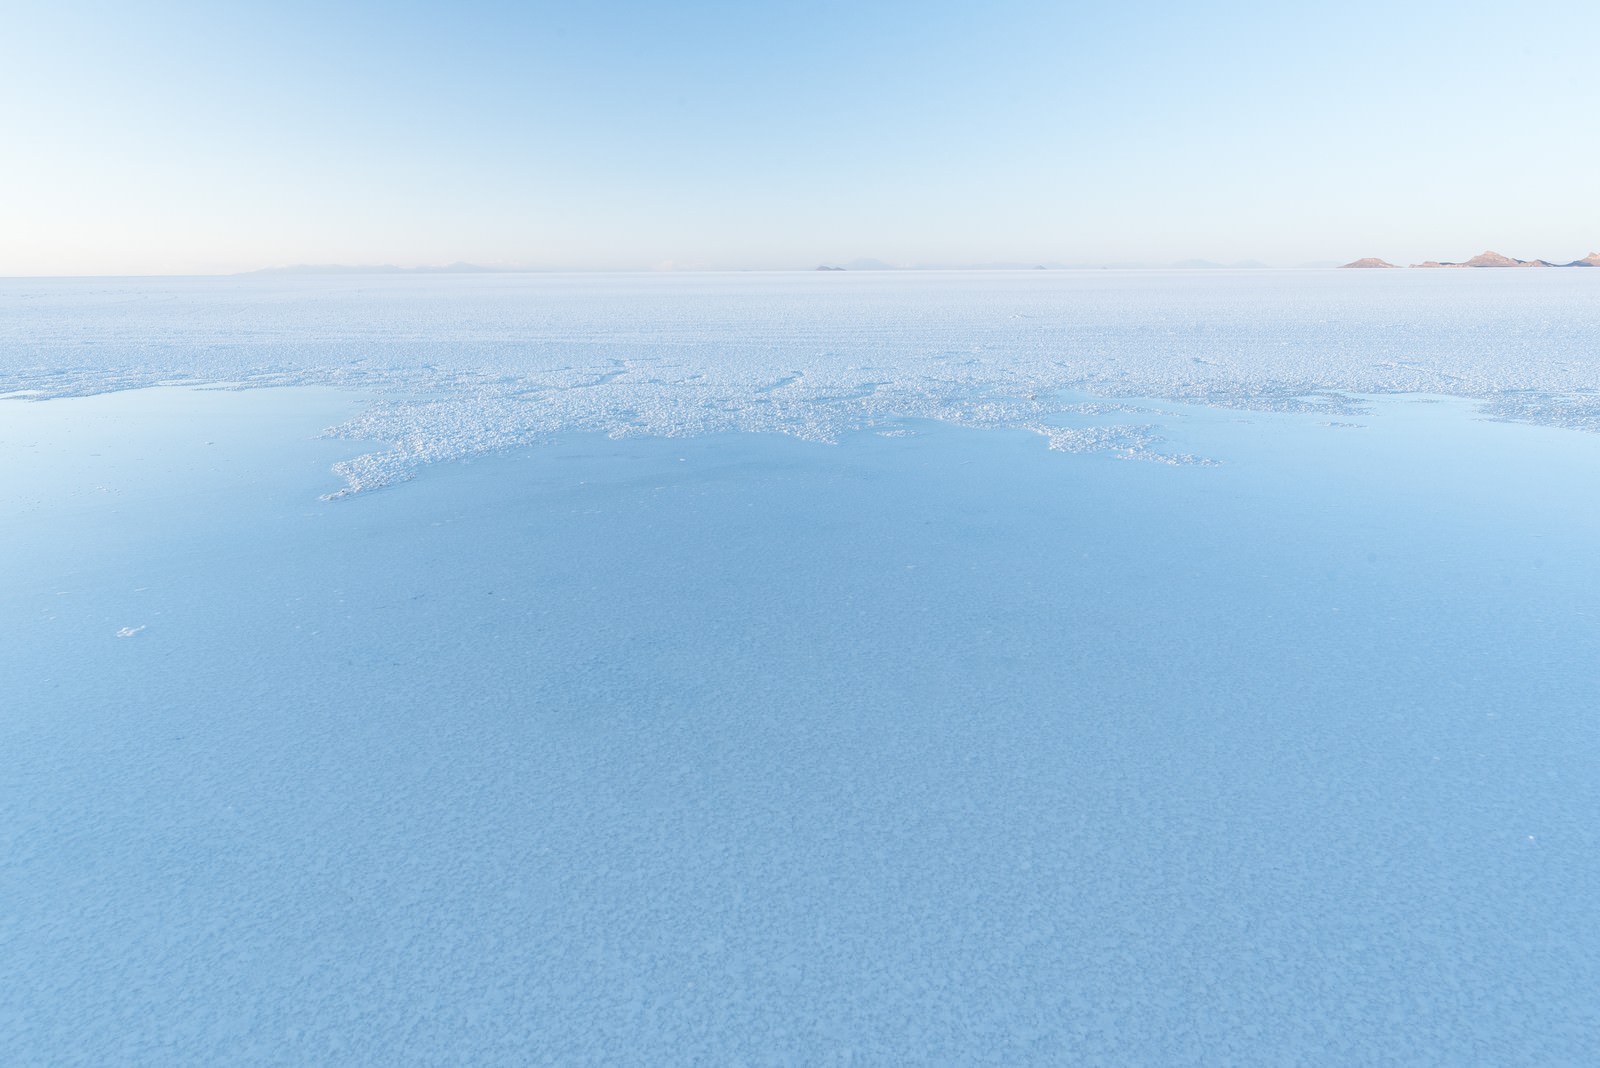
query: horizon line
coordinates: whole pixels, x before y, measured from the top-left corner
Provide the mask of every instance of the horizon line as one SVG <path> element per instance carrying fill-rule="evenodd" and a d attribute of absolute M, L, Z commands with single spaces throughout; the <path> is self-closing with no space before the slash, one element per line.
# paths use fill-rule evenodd
<path fill-rule="evenodd" d="M 1341 265 L 1332 260 L 1288 265 L 1183 261 L 1171 263 L 993 264 L 928 264 L 857 267 L 837 265 L 757 267 L 747 266 L 619 267 L 490 267 L 466 264 L 405 267 L 383 264 L 361 265 L 300 265 L 231 271 L 175 271 L 0 274 L 0 280 L 179 278 L 245 278 L 280 275 L 428 275 L 625 274 L 648 275 L 758 273 L 837 273 L 870 274 L 922 272 L 1167 271 L 1205 271 L 1315 270 L 1340 269 Z"/>

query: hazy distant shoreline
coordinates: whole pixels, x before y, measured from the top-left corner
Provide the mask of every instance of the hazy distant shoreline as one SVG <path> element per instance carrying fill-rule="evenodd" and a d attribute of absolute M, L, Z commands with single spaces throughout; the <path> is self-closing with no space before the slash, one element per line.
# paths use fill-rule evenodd
<path fill-rule="evenodd" d="M 1132 262 L 1103 263 L 1025 262 L 1003 262 L 964 264 L 919 264 L 899 265 L 873 260 L 822 263 L 816 265 L 754 266 L 700 266 L 587 268 L 534 266 L 487 266 L 464 263 L 407 267 L 391 265 L 301 265 L 279 266 L 227 273 L 227 277 L 331 275 L 544 274 L 710 273 L 875 272 L 998 271 L 1185 270 L 1316 270 L 1337 268 L 1339 263 L 1328 261 L 1277 266 L 1256 261 L 1222 263 L 1204 260 L 1187 260 L 1168 263 Z"/>

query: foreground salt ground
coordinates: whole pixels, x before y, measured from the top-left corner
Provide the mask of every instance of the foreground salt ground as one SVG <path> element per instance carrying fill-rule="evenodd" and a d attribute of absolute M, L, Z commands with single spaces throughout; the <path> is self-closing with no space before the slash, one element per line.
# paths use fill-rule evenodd
<path fill-rule="evenodd" d="M 1358 397 L 1359 417 L 1145 406 L 1164 443 L 1218 466 L 1144 464 L 1047 450 L 1037 434 L 909 420 L 820 444 L 758 433 L 670 440 L 564 433 L 541 447 L 427 469 L 407 487 L 322 503 L 353 443 L 314 435 L 369 408 L 372 398 L 301 389 L 212 392 L 164 389 L 14 406 L 0 438 L 7 710 L 3 717 L 0 1043 L 18 1063 L 989 1063 L 1582 1062 L 1600 1027 L 1596 727 L 1600 436 L 1479 420 L 1470 402 Z"/>

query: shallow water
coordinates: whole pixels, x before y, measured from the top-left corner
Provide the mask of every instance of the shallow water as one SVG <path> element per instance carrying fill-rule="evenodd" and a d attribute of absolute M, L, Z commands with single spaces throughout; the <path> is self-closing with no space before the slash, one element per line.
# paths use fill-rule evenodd
<path fill-rule="evenodd" d="M 974 1062 L 1582 1061 L 1600 1024 L 1600 851 L 1595 824 L 1600 698 L 1598 435 L 1479 419 L 1476 401 L 1411 395 L 1356 397 L 1341 413 L 1225 410 L 1147 398 L 1130 402 L 1166 449 L 1216 461 L 1174 466 L 1050 449 L 1038 433 L 905 417 L 822 444 L 784 435 L 715 433 L 680 440 L 555 431 L 544 445 L 424 467 L 413 483 L 330 502 L 333 463 L 373 444 L 317 437 L 374 400 L 333 389 L 162 390 L 0 405 L 0 601 L 8 698 L 0 723 L 0 971 L 0 1038 L 20 1063 Z M 1057 423 L 1084 427 L 1129 419 L 1053 395 Z"/>

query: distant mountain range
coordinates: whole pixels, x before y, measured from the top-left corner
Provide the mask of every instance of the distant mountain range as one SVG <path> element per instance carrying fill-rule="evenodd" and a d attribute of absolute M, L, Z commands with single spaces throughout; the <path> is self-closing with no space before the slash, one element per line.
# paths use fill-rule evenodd
<path fill-rule="evenodd" d="M 1552 267 L 1600 267 L 1600 252 L 1593 252 L 1581 259 L 1562 264 L 1557 264 L 1542 259 L 1522 260 L 1509 257 L 1493 251 L 1486 251 L 1464 262 L 1428 261 L 1410 266 L 1414 268 L 1529 268 Z M 1365 269 L 1370 268 L 1394 268 L 1399 266 L 1375 257 L 1368 257 L 1344 264 L 1343 268 Z"/>
<path fill-rule="evenodd" d="M 1130 262 L 1118 263 L 1009 262 L 927 265 L 901 267 L 879 260 L 862 258 L 839 264 L 826 264 L 816 267 L 817 271 L 962 270 L 1019 270 L 1156 269 L 1211 270 L 1264 269 L 1270 265 L 1252 260 L 1224 263 L 1200 259 L 1192 259 L 1171 263 Z M 487 266 L 463 262 L 449 264 L 406 267 L 390 265 L 305 264 L 265 268 L 243 273 L 251 275 L 361 275 L 480 274 L 536 272 L 541 268 L 510 266 Z M 1519 260 L 1490 250 L 1463 262 L 1431 261 L 1410 265 L 1414 268 L 1485 268 L 1600 267 L 1600 252 L 1592 253 L 1581 259 L 1559 265 L 1542 259 Z M 1370 269 L 1395 268 L 1399 266 L 1376 257 L 1370 257 L 1339 265 L 1343 268 Z M 1332 261 L 1298 265 L 1307 268 L 1333 267 Z"/>

